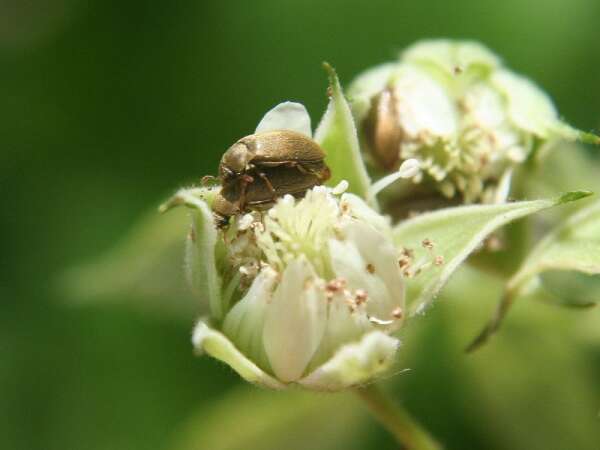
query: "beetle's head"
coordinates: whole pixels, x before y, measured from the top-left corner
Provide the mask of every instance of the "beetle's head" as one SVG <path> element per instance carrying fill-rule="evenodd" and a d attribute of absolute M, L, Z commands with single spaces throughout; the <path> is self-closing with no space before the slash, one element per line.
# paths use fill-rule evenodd
<path fill-rule="evenodd" d="M 218 228 L 223 228 L 228 225 L 230 217 L 240 213 L 239 203 L 237 197 L 238 193 L 235 189 L 223 188 L 215 197 L 212 204 L 212 208 L 216 224 Z"/>
<path fill-rule="evenodd" d="M 247 146 L 243 143 L 238 141 L 225 152 L 222 158 L 220 166 L 220 174 L 224 180 L 232 178 L 244 172 L 251 158 L 251 154 Z"/>

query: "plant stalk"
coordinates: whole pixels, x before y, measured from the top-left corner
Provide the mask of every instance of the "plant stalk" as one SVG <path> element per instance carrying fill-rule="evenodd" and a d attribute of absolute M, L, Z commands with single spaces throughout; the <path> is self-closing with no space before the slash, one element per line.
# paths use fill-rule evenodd
<path fill-rule="evenodd" d="M 393 402 L 375 385 L 373 384 L 367 386 L 355 389 L 355 391 L 364 402 L 371 413 L 394 437 L 404 450 L 441 450 L 442 446 L 424 429 L 410 416 L 410 414 L 399 405 Z"/>

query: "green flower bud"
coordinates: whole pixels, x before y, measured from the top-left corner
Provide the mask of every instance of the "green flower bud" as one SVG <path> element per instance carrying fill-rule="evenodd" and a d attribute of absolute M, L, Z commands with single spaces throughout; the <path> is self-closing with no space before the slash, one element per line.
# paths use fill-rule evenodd
<path fill-rule="evenodd" d="M 508 194 L 512 169 L 524 162 L 535 146 L 550 139 L 563 138 L 573 140 L 578 138 L 579 133 L 561 122 L 549 97 L 529 80 L 506 69 L 497 56 L 478 43 L 465 41 L 433 40 L 420 42 L 406 49 L 396 63 L 389 63 L 367 71 L 358 77 L 349 88 L 353 111 L 362 134 L 363 143 L 373 164 L 386 172 L 393 171 L 406 159 L 417 159 L 422 172 L 413 178 L 414 184 L 424 185 L 420 190 L 435 190 L 448 199 L 466 203 L 478 202 L 491 203 L 504 201 Z"/>

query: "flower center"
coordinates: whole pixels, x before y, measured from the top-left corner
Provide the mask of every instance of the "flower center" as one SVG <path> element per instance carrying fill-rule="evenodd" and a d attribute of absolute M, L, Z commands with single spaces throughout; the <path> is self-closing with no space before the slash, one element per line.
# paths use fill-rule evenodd
<path fill-rule="evenodd" d="M 306 196 L 297 202 L 292 196 L 287 195 L 281 199 L 263 216 L 263 227 L 256 227 L 256 243 L 263 253 L 266 263 L 281 272 L 289 262 L 302 254 L 310 261 L 318 275 L 327 279 L 332 272 L 328 262 L 329 258 L 328 241 L 335 233 L 335 226 L 341 214 L 338 202 L 327 187 L 318 186 L 306 192 Z"/>

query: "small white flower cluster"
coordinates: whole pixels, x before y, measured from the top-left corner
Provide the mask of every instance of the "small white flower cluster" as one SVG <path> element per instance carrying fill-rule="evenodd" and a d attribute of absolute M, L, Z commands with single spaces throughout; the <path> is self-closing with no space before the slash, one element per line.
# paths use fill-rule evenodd
<path fill-rule="evenodd" d="M 392 170 L 403 161 L 412 158 L 420 161 L 421 173 L 412 180 L 417 183 L 427 182 L 449 199 L 458 195 L 465 203 L 478 202 L 491 203 L 500 200 L 497 189 L 502 179 L 508 177 L 513 167 L 523 162 L 535 146 L 545 140 L 557 137 L 575 138 L 574 131 L 559 121 L 556 111 L 549 97 L 529 80 L 506 69 L 495 55 L 480 44 L 466 41 L 433 40 L 417 43 L 403 52 L 398 62 L 385 64 L 370 70 L 359 76 L 350 87 L 349 94 L 353 102 L 353 111 L 359 125 L 379 127 L 374 132 L 388 134 L 378 137 L 385 140 L 386 148 L 369 150 L 383 165 L 385 170 Z M 368 145 L 370 140 L 366 137 L 363 144 Z M 509 194 L 505 188 L 502 194 Z"/>

